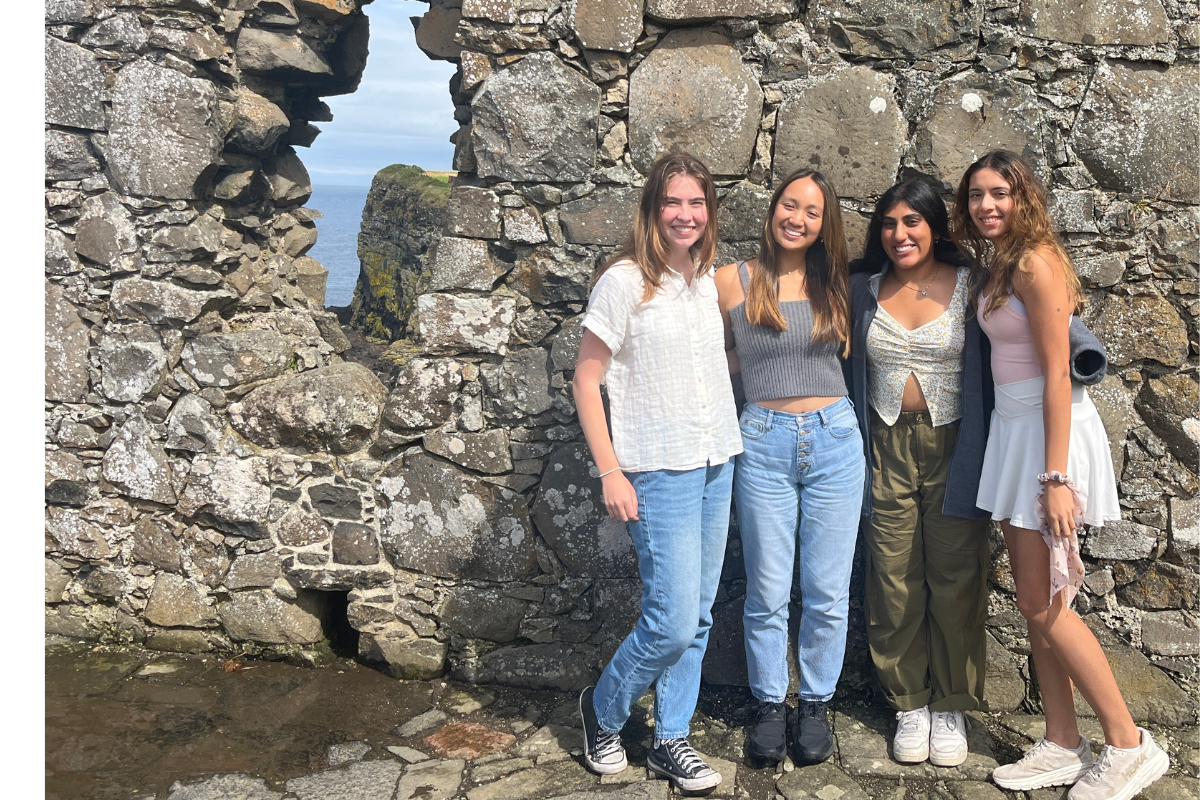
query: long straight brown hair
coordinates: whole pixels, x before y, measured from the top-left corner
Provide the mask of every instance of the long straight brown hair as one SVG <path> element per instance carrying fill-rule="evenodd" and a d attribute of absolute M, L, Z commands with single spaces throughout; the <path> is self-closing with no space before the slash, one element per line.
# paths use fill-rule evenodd
<path fill-rule="evenodd" d="M 1082 310 L 1085 297 L 1069 256 L 1053 231 L 1052 222 L 1048 211 L 1046 190 L 1028 160 L 1013 152 L 1001 149 L 988 152 L 967 169 L 958 186 L 950 219 L 950 233 L 958 247 L 972 256 L 972 285 L 981 287 L 989 298 L 981 314 L 985 316 L 1004 304 L 1013 291 L 1014 279 L 1018 272 L 1029 275 L 1025 260 L 1028 254 L 1044 247 L 1057 257 L 1077 314 Z M 998 172 L 1011 187 L 1013 206 L 1005 233 L 996 241 L 989 240 L 981 234 L 970 215 L 969 200 L 971 178 L 983 168 Z M 972 303 L 978 303 L 978 298 L 973 296 Z"/>
<path fill-rule="evenodd" d="M 820 237 L 805 253 L 805 286 L 814 318 L 811 340 L 815 342 L 843 342 L 843 357 L 848 356 L 850 347 L 849 310 L 848 250 L 836 192 L 829 180 L 821 172 L 810 169 L 800 169 L 787 176 L 776 189 L 771 199 L 763 225 L 757 262 L 746 291 L 746 314 L 749 322 L 782 331 L 787 330 L 787 323 L 779 308 L 778 292 L 779 270 L 779 248 L 774 237 L 772 222 L 776 208 L 785 190 L 798 179 L 811 178 L 824 195 L 824 207 Z"/>
<path fill-rule="evenodd" d="M 597 274 L 601 274 L 615 263 L 624 260 L 632 260 L 641 270 L 644 280 L 643 304 L 653 298 L 662 285 L 663 277 L 668 271 L 669 246 L 664 237 L 660 225 L 667 189 L 672 179 L 681 175 L 694 178 L 704 193 L 707 213 L 707 222 L 702 236 L 691 249 L 691 254 L 698 262 L 695 277 L 702 277 L 712 269 L 717 243 L 717 204 L 715 186 L 708 168 L 698 159 L 685 152 L 670 152 L 657 159 L 648 172 L 641 194 L 632 232 L 616 255 L 605 263 Z"/>

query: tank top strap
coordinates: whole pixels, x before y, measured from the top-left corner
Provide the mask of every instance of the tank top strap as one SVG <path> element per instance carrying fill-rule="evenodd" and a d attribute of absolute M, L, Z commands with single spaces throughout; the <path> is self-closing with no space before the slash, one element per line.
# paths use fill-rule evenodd
<path fill-rule="evenodd" d="M 740 259 L 737 263 L 739 276 L 744 294 L 748 291 L 748 287 L 750 278 L 746 261 Z"/>

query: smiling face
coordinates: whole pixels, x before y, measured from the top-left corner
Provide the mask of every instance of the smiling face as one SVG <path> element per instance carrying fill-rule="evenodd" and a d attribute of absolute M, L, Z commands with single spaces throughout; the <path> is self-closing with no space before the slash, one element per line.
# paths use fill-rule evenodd
<path fill-rule="evenodd" d="M 1014 207 L 1012 186 L 998 171 L 988 168 L 983 168 L 975 172 L 970 179 L 968 195 L 968 211 L 973 222 L 982 236 L 990 240 L 994 240 L 1002 236 L 1008 229 Z"/>
<path fill-rule="evenodd" d="M 880 233 L 882 246 L 889 260 L 899 269 L 906 270 L 928 265 L 934 260 L 934 234 L 926 219 L 906 202 L 899 202 L 884 214 Z"/>
<path fill-rule="evenodd" d="M 785 188 L 774 208 L 771 220 L 771 230 L 775 242 L 783 251 L 805 252 L 816 242 L 822 231 L 825 199 L 822 190 L 810 176 L 793 181 Z"/>
<path fill-rule="evenodd" d="M 668 182 L 660 216 L 660 230 L 665 241 L 674 250 L 688 250 L 700 240 L 704 233 L 708 220 L 708 209 L 704 190 L 696 179 L 688 175 L 677 175 Z"/>

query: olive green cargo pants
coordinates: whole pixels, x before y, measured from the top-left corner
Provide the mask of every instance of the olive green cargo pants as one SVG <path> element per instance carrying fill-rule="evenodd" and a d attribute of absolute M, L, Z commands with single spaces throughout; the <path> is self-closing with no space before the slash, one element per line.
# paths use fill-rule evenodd
<path fill-rule="evenodd" d="M 929 705 L 932 711 L 984 709 L 984 679 L 986 668 L 987 566 L 989 553 L 987 520 L 970 520 L 946 516 L 941 512 L 959 425 L 957 421 L 933 428 L 928 412 L 902 412 L 895 425 L 887 426 L 872 409 L 870 437 L 872 452 L 872 517 L 864 526 L 866 574 L 866 614 L 869 645 L 876 671 L 889 704 L 901 712 Z"/>

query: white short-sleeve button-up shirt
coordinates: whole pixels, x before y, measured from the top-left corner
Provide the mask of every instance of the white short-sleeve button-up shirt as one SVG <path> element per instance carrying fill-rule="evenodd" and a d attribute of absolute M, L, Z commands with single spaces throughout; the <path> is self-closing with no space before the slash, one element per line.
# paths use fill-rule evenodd
<path fill-rule="evenodd" d="M 690 287 L 677 271 L 669 269 L 656 296 L 642 304 L 644 282 L 640 269 L 632 261 L 621 261 L 604 271 L 591 294 L 583 326 L 601 339 L 613 354 L 605 375 L 608 392 L 613 446 L 623 471 L 684 470 L 723 463 L 743 450 L 725 353 L 723 327 L 712 273 L 694 277 Z"/>

